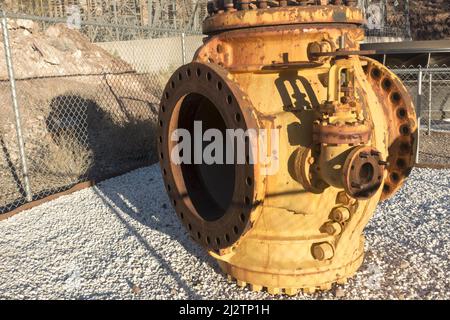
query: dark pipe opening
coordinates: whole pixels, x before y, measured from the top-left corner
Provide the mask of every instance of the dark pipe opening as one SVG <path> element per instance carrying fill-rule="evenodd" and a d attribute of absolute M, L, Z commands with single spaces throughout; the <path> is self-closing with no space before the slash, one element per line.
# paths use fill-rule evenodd
<path fill-rule="evenodd" d="M 371 183 L 374 176 L 374 169 L 371 163 L 364 163 L 361 167 L 359 173 L 360 182 L 364 185 L 365 184 Z"/>
<path fill-rule="evenodd" d="M 185 97 L 180 107 L 179 115 L 178 128 L 183 128 L 189 130 L 191 137 L 191 164 L 181 164 L 181 169 L 185 185 L 189 196 L 195 208 L 200 216 L 207 221 L 215 221 L 223 216 L 231 204 L 234 191 L 235 181 L 235 164 L 225 164 L 226 155 L 225 134 L 227 126 L 217 107 L 208 99 L 201 94 L 191 93 Z M 202 138 L 205 131 L 212 128 L 217 129 L 222 133 L 223 141 L 223 164 L 207 164 L 202 160 L 202 164 L 194 164 L 194 140 L 200 138 L 194 136 L 194 121 L 201 121 L 202 127 Z M 211 143 L 210 141 L 202 142 L 202 156 L 205 147 Z"/>

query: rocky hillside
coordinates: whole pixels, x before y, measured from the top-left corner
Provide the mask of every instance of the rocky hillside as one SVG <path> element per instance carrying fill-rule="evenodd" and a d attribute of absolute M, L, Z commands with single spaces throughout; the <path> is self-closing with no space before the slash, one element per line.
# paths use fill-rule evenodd
<path fill-rule="evenodd" d="M 425 1 L 421 0 L 410 0 L 410 14 L 411 32 L 414 39 L 415 40 L 450 39 L 450 0 L 429 0 Z"/>

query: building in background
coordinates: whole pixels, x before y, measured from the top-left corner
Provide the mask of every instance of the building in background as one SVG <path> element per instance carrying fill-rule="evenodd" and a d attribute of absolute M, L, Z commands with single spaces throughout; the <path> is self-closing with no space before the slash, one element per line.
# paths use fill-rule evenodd
<path fill-rule="evenodd" d="M 4 7 L 11 11 L 37 16 L 63 18 L 67 16 L 74 5 L 79 9 L 82 21 L 117 24 L 125 26 L 147 26 L 157 28 L 200 31 L 202 21 L 206 16 L 206 10 L 207 0 L 4 0 L 0 0 Z M 366 33 L 369 42 L 413 40 L 446 39 L 450 37 L 450 0 L 358 0 L 358 5 L 364 11 L 367 20 Z"/>

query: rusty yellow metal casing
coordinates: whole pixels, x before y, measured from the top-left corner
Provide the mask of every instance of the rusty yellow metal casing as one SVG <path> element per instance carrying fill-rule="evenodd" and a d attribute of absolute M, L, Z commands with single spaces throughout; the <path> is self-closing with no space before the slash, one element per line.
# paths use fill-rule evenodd
<path fill-rule="evenodd" d="M 380 200 L 391 196 L 402 184 L 412 166 L 417 124 L 411 99 L 398 78 L 377 62 L 359 55 L 359 42 L 365 37 L 360 25 L 363 21 L 362 13 L 356 8 L 345 6 L 288 6 L 262 9 L 217 11 L 204 21 L 204 32 L 209 35 L 194 57 L 194 61 L 176 71 L 169 81 L 161 103 L 159 144 L 160 160 L 167 191 L 182 222 L 195 240 L 207 249 L 223 270 L 241 286 L 249 285 L 252 290 L 266 289 L 271 293 L 296 294 L 301 288 L 306 292 L 329 289 L 334 282 L 343 283 L 356 272 L 363 260 L 364 239 L 362 232 Z M 278 145 L 275 158 L 277 170 L 269 171 L 272 164 L 250 163 L 235 166 L 199 167 L 175 164 L 169 160 L 174 143 L 171 139 L 172 130 L 182 127 L 191 130 L 191 122 L 202 118 L 212 128 L 265 129 L 279 134 L 269 142 Z M 209 100 L 209 106 L 201 107 Z"/>

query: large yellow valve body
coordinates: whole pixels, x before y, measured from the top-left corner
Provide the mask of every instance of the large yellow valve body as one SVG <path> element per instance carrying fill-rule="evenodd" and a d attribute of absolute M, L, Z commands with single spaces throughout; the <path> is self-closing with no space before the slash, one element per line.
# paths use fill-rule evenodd
<path fill-rule="evenodd" d="M 295 294 L 301 288 L 307 292 L 330 289 L 333 283 L 345 282 L 362 265 L 364 243 L 363 230 L 380 200 L 391 196 L 401 185 L 411 170 L 415 145 L 416 121 L 413 104 L 405 88 L 394 74 L 378 62 L 362 56 L 358 46 L 364 35 L 362 28 L 363 18 L 359 9 L 347 6 L 287 6 L 283 7 L 248 10 L 233 10 L 213 12 L 204 22 L 204 31 L 208 36 L 192 62 L 179 68 L 168 82 L 161 102 L 159 143 L 160 161 L 167 190 L 177 213 L 194 240 L 206 248 L 223 270 L 241 286 L 250 285 L 251 290 L 266 288 L 271 293 Z M 170 160 L 177 139 L 173 139 L 173 130 L 183 128 L 194 135 L 194 121 L 203 121 L 202 133 L 211 128 L 224 132 L 228 129 L 266 129 L 269 147 L 257 144 L 258 151 L 265 147 L 270 157 L 269 163 L 253 163 L 247 156 L 244 164 L 180 164 Z"/>

